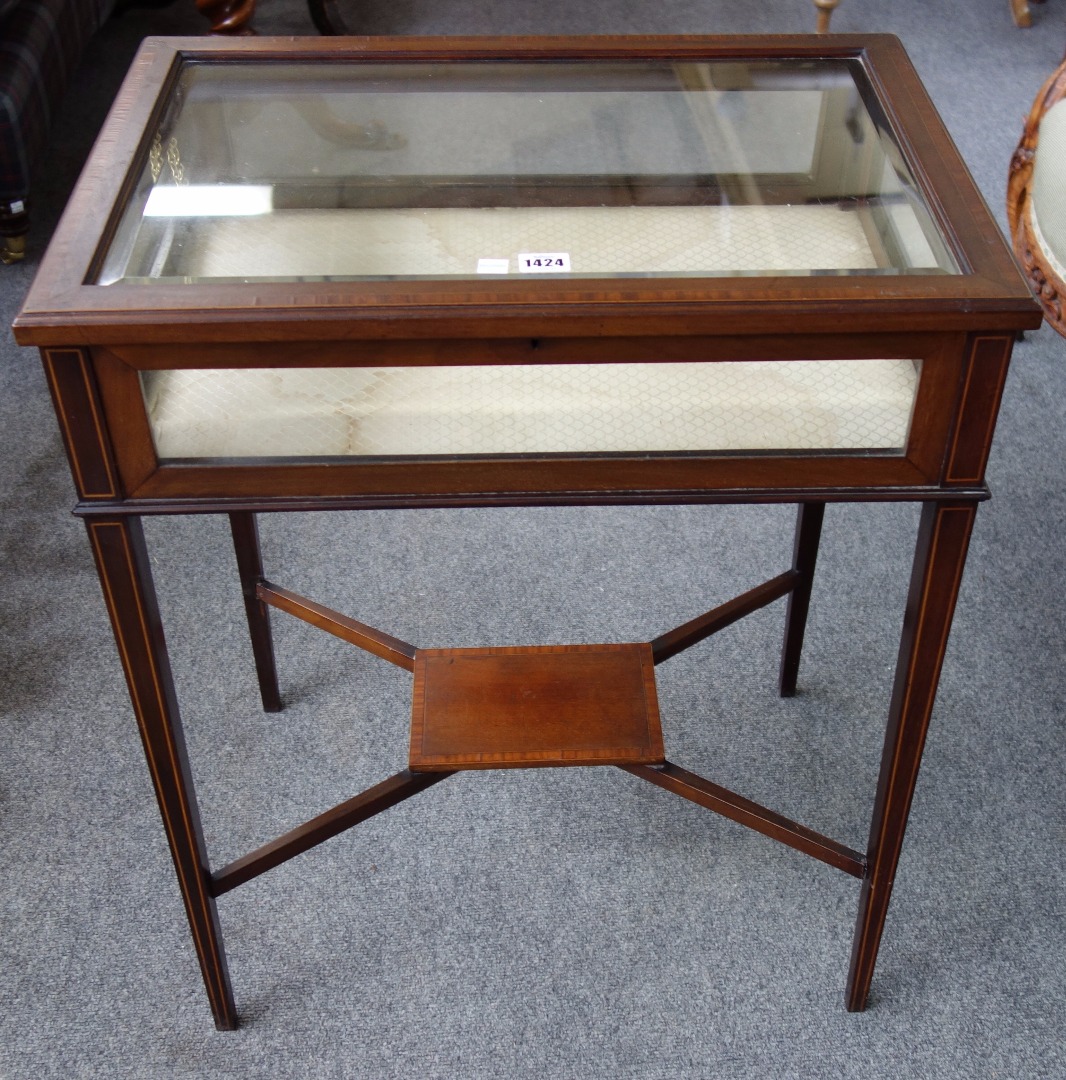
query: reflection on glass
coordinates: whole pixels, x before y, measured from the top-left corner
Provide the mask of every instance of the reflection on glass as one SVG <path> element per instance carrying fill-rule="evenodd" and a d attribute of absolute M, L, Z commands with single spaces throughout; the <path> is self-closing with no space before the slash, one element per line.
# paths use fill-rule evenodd
<path fill-rule="evenodd" d="M 163 459 L 385 457 L 416 455 L 457 455 L 766 452 L 901 452 L 906 445 L 920 365 L 909 359 L 855 360 L 349 368 L 189 369 L 142 372 L 142 387 L 157 454 Z"/>
<path fill-rule="evenodd" d="M 379 64 L 347 63 L 185 64 L 97 281 L 248 281 L 278 279 L 473 278 L 480 274 L 550 273 L 572 277 L 958 272 L 856 62 L 824 61 Z"/>

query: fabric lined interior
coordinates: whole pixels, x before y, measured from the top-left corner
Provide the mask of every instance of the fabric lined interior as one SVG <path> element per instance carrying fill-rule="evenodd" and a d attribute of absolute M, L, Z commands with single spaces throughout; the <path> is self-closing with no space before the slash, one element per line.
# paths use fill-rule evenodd
<path fill-rule="evenodd" d="M 475 208 L 278 210 L 258 216 L 166 219 L 173 234 L 167 242 L 151 231 L 143 231 L 130 265 L 155 264 L 149 277 L 186 277 L 194 280 L 260 278 L 475 276 L 481 259 L 507 259 L 511 273 L 518 272 L 518 254 L 567 252 L 573 273 L 603 275 L 766 273 L 877 269 L 878 264 L 858 210 L 834 205 L 620 206 Z"/>
<path fill-rule="evenodd" d="M 417 367 L 170 370 L 142 373 L 146 407 L 160 458 L 302 457 L 558 453 L 745 451 L 893 451 L 905 447 L 918 380 L 918 362 L 907 359 L 860 360 Z"/>

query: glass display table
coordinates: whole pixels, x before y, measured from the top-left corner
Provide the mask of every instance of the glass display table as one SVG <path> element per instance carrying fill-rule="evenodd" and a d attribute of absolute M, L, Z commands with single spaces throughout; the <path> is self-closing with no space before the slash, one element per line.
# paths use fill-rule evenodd
<path fill-rule="evenodd" d="M 1013 340 L 1041 316 L 897 40 L 874 38 L 148 40 L 139 53 L 16 323 L 17 340 L 40 348 L 133 702 L 215 1019 L 223 1029 L 238 1023 L 215 910 L 220 895 L 461 769 L 612 764 L 822 860 L 862 881 L 846 1006 L 863 1009 L 870 984 L 968 543 Z M 647 643 L 477 649 L 418 648 L 266 580 L 258 543 L 256 513 L 335 509 L 788 501 L 799 505 L 794 562 L 773 579 Z M 868 849 L 858 852 L 669 762 L 656 698 L 654 666 L 747 614 L 787 596 L 780 693 L 794 693 L 825 504 L 845 500 L 918 500 L 923 509 Z M 229 865 L 212 869 L 205 850 L 141 525 L 144 514 L 229 514 L 264 708 L 280 709 L 268 609 L 285 611 L 413 673 L 409 761 L 395 776 Z"/>

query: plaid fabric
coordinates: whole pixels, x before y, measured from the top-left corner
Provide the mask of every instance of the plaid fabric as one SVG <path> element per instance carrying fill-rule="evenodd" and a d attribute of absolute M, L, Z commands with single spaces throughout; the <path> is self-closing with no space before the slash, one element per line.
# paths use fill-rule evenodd
<path fill-rule="evenodd" d="M 0 204 L 27 197 L 32 170 L 46 143 L 52 115 L 81 56 L 85 44 L 106 18 L 114 0 L 0 0 Z"/>

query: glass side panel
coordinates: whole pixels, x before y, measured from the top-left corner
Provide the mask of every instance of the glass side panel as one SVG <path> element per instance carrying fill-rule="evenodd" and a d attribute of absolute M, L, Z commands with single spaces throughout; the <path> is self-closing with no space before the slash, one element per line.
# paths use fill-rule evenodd
<path fill-rule="evenodd" d="M 921 365 L 908 359 L 819 361 L 771 361 L 433 367 L 231 369 L 146 371 L 141 374 L 146 408 L 158 455 L 163 459 L 305 458 L 552 454 L 779 452 L 901 453 L 906 446 Z"/>
<path fill-rule="evenodd" d="M 958 273 L 858 61 L 782 61 L 458 63 L 186 62 L 148 147 L 138 180 L 96 279 L 98 283 L 451 278 L 537 273 L 575 277 Z"/>

